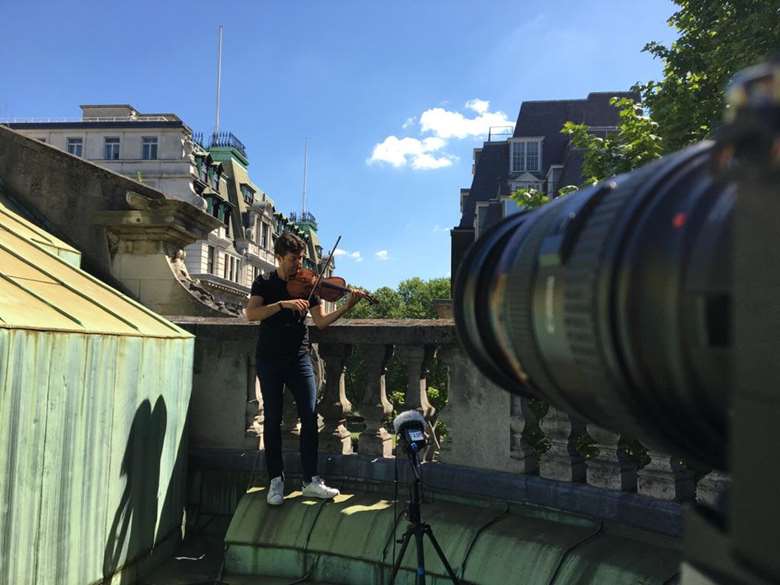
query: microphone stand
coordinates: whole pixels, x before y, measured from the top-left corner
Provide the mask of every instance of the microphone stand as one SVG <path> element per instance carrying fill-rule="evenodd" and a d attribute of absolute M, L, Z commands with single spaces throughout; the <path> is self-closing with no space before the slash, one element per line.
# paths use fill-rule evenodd
<path fill-rule="evenodd" d="M 401 540 L 402 545 L 394 565 L 390 585 L 394 585 L 396 577 L 405 553 L 411 539 L 414 535 L 417 555 L 417 564 L 415 580 L 415 585 L 425 585 L 425 570 L 423 540 L 424 535 L 428 536 L 452 583 L 456 585 L 460 583 L 435 537 L 429 524 L 422 522 L 421 517 L 420 504 L 421 482 L 420 465 L 416 449 L 411 449 L 409 456 L 410 461 L 415 477 L 411 492 L 411 499 L 409 503 L 408 516 L 410 524 L 407 528 Z"/>

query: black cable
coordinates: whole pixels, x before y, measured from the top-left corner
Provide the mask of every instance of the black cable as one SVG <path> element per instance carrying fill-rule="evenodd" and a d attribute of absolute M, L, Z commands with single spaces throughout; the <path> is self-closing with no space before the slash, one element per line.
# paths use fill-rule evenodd
<path fill-rule="evenodd" d="M 394 567 L 396 560 L 396 534 L 399 521 L 404 512 L 397 513 L 398 493 L 398 460 L 396 456 L 394 459 L 394 479 L 393 502 L 393 509 L 394 521 L 382 551 L 382 556 L 380 564 L 380 585 L 384 585 L 386 562 L 386 555 L 392 538 L 393 546 L 392 563 L 389 567 Z"/>
<path fill-rule="evenodd" d="M 393 529 L 393 553 L 392 558 L 394 567 L 396 560 L 396 547 L 397 541 L 396 536 L 397 524 L 399 517 L 397 513 L 398 495 L 398 458 L 397 445 L 394 460 L 394 472 L 393 517 L 396 518 Z M 383 563 L 384 561 L 384 554 L 383 556 Z"/>
<path fill-rule="evenodd" d="M 679 572 L 675 572 L 668 580 L 663 583 L 663 585 L 672 585 L 679 582 L 680 573 Z"/>
<path fill-rule="evenodd" d="M 316 567 L 321 556 L 320 554 L 317 554 L 314 562 L 310 568 L 306 571 L 306 560 L 310 539 L 315 528 L 319 517 L 324 508 L 330 500 L 327 500 L 322 502 L 319 506 L 316 514 L 308 533 L 303 552 L 304 572 L 303 576 L 292 582 L 288 585 L 297 585 L 305 582 L 310 579 L 312 573 Z"/>
<path fill-rule="evenodd" d="M 508 503 L 503 511 L 498 515 L 493 518 L 477 530 L 468 547 L 464 556 L 461 566 L 461 574 L 460 579 L 462 583 L 465 583 L 465 574 L 467 562 L 474 546 L 484 530 L 485 530 L 500 520 L 508 516 L 510 509 Z"/>
<path fill-rule="evenodd" d="M 566 549 L 562 555 L 547 585 L 553 585 L 564 562 L 570 553 L 576 548 L 599 535 L 602 531 L 604 526 L 603 521 L 600 521 L 597 530 L 583 539 L 575 543 Z"/>

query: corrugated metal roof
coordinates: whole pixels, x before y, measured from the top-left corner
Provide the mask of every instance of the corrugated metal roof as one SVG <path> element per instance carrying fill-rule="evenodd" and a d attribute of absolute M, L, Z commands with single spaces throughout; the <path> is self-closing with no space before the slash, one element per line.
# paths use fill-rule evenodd
<path fill-rule="evenodd" d="M 76 267 L 80 267 L 81 253 L 76 249 L 17 214 L 13 212 L 0 201 L 0 223 L 16 234 L 45 248 L 52 253 L 58 256 L 70 264 Z"/>
<path fill-rule="evenodd" d="M 60 258 L 55 251 L 73 249 L 23 219 L 4 206 L 0 215 L 0 327 L 146 337 L 181 338 L 192 337 L 189 333 Z"/>

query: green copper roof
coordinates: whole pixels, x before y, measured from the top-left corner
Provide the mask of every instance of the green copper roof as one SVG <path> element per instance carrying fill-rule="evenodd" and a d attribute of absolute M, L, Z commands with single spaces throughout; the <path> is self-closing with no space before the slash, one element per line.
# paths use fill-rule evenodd
<path fill-rule="evenodd" d="M 458 576 L 473 584 L 538 583 L 612 585 L 663 584 L 679 571 L 680 554 L 673 539 L 615 526 L 605 526 L 595 521 L 554 511 L 518 505 L 481 506 L 440 501 L 423 504 L 423 520 L 429 524 L 446 557 Z M 299 491 L 288 495 L 283 506 L 274 509 L 266 505 L 264 488 L 246 494 L 238 506 L 225 539 L 226 548 L 225 567 L 228 574 L 266 575 L 296 579 L 310 571 L 312 580 L 353 585 L 370 585 L 388 582 L 393 561 L 393 540 L 401 538 L 408 524 L 403 519 L 394 531 L 394 520 L 403 507 L 394 510 L 392 503 L 373 494 L 343 494 L 330 504 L 304 498 Z M 445 570 L 426 536 L 424 550 L 426 570 L 430 583 L 449 583 Z M 414 583 L 416 549 L 412 541 L 404 558 L 397 583 Z"/>
<path fill-rule="evenodd" d="M 190 334 L 138 303 L 126 297 L 62 258 L 59 252 L 74 254 L 75 250 L 24 220 L 19 215 L 0 205 L 0 327 L 147 337 L 190 338 Z"/>
<path fill-rule="evenodd" d="M 43 247 L 53 254 L 58 256 L 65 261 L 75 267 L 80 267 L 81 255 L 79 251 L 17 214 L 13 212 L 0 201 L 0 223 L 11 231 L 24 238 L 38 245 Z"/>

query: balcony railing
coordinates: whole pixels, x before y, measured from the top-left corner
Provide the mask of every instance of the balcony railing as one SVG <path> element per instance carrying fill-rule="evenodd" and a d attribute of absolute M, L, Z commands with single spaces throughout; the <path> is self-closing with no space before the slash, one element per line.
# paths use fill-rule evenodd
<path fill-rule="evenodd" d="M 721 473 L 690 469 L 681 457 L 650 449 L 639 461 L 625 450 L 626 439 L 616 432 L 586 423 L 552 406 L 532 404 L 526 399 L 506 393 L 484 377 L 458 346 L 452 320 L 356 320 L 339 322 L 325 330 L 309 329 L 319 357 L 315 370 L 320 386 L 320 451 L 336 457 L 358 457 L 366 463 L 392 459 L 394 450 L 389 423 L 394 415 L 387 385 L 387 368 L 391 359 L 401 363 L 406 373 L 403 409 L 419 410 L 427 420 L 431 447 L 425 456 L 428 463 L 452 469 L 471 469 L 471 474 L 504 472 L 506 485 L 516 485 L 511 478 L 521 479 L 525 494 L 514 493 L 540 504 L 620 520 L 657 530 L 658 522 L 671 534 L 680 528 L 679 503 L 698 499 L 712 503 L 729 480 Z M 176 321 L 196 335 L 196 358 L 193 390 L 191 440 L 195 449 L 262 450 L 264 417 L 261 393 L 255 374 L 256 326 L 243 321 L 184 318 Z M 446 367 L 448 400 L 440 412 L 430 403 L 427 381 L 435 360 Z M 357 351 L 365 381 L 354 404 L 347 398 L 346 379 Z M 297 451 L 297 422 L 295 409 L 287 407 L 283 423 L 284 445 L 291 451 Z M 355 446 L 350 422 L 359 413 L 362 422 Z M 638 517 L 645 513 L 656 518 L 647 521 Z M 582 447 L 582 438 L 589 437 L 586 451 Z M 447 479 L 454 471 L 439 474 Z"/>
<path fill-rule="evenodd" d="M 201 132 L 197 132 L 193 134 L 193 141 L 205 149 L 220 147 L 232 148 L 236 150 L 243 156 L 247 156 L 245 145 L 231 132 L 222 132 L 207 134 Z"/>

